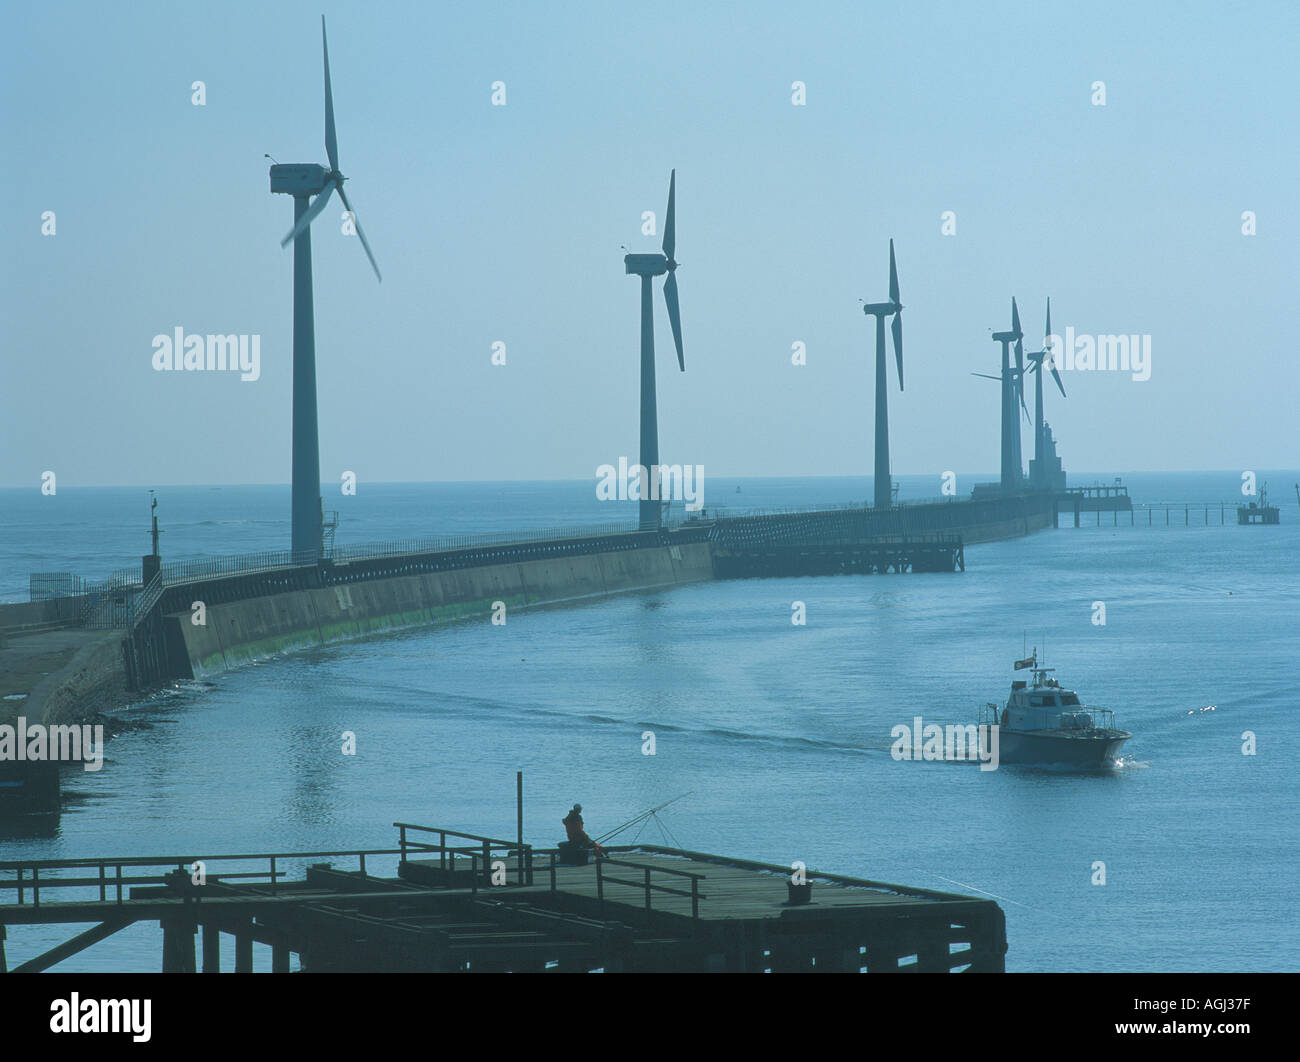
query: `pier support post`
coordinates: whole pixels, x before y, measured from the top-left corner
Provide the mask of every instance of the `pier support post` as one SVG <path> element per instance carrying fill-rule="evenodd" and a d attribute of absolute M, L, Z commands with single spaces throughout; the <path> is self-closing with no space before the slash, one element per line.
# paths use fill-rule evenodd
<path fill-rule="evenodd" d="M 163 940 L 162 973 L 195 973 L 194 936 L 197 928 L 192 920 L 172 917 L 162 920 Z"/>
<path fill-rule="evenodd" d="M 202 927 L 202 973 L 220 973 L 220 929 L 215 923 L 204 923 Z"/>
<path fill-rule="evenodd" d="M 272 973 L 290 973 L 290 949 L 284 945 L 277 944 L 272 946 Z"/>
<path fill-rule="evenodd" d="M 6 927 L 4 924 L 0 924 L 0 974 L 8 972 L 5 951 Z"/>
<path fill-rule="evenodd" d="M 866 943 L 866 965 L 869 973 L 892 971 L 898 971 L 898 957 L 894 943 L 890 938 L 886 938 Z"/>
<path fill-rule="evenodd" d="M 235 932 L 235 973 L 253 973 L 253 965 L 252 938 L 246 928 Z"/>
<path fill-rule="evenodd" d="M 531 884 L 531 867 L 525 867 L 524 836 L 523 771 L 517 771 L 517 789 L 516 793 L 517 815 L 517 846 L 518 874 L 519 884 Z"/>
<path fill-rule="evenodd" d="M 1074 501 L 1074 527 L 1079 529 L 1080 525 L 1081 509 L 1079 496 L 1075 494 Z"/>
<path fill-rule="evenodd" d="M 939 940 L 930 935 L 918 945 L 917 961 L 918 971 L 925 973 L 946 973 L 950 971 L 947 962 L 949 951 L 946 940 Z"/>

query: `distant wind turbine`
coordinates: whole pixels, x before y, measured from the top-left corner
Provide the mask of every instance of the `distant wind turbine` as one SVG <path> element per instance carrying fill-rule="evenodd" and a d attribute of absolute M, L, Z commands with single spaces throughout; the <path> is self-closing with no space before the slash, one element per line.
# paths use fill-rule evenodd
<path fill-rule="evenodd" d="M 992 339 L 1002 345 L 1002 371 L 1000 377 L 979 373 L 971 374 L 1001 381 L 1002 388 L 1000 420 L 1001 424 L 1001 463 L 1000 484 L 1003 493 L 1012 493 L 1022 488 L 1023 470 L 1020 466 L 1019 445 L 1019 414 L 1015 403 L 1019 392 L 1017 381 L 1024 376 L 1022 334 L 1016 302 L 1012 297 L 1012 328 L 1008 331 L 993 333 Z M 1013 343 L 1017 346 L 1019 368 L 1012 368 L 1009 350 Z"/>
<path fill-rule="evenodd" d="M 1052 358 L 1051 345 L 1050 296 L 1047 302 L 1044 345 L 1042 350 L 1031 352 L 1026 355 L 1033 364 L 1031 371 L 1036 373 L 1035 386 L 1035 441 L 1033 485 L 1037 487 L 1049 486 L 1044 478 L 1050 474 L 1046 466 L 1046 453 L 1043 390 L 1043 365 L 1048 367 L 1064 399 L 1066 393 L 1057 368 Z"/>
<path fill-rule="evenodd" d="M 901 305 L 893 239 L 890 239 L 889 302 L 864 304 L 864 314 L 876 317 L 875 411 L 874 508 L 887 509 L 892 506 L 892 490 L 889 453 L 887 381 L 884 318 L 892 315 L 891 329 L 901 393 L 903 389 L 903 371 Z"/>
<path fill-rule="evenodd" d="M 342 188 L 346 179 L 339 168 L 325 22 L 322 15 L 325 99 L 325 143 L 329 169 L 317 164 L 273 164 L 270 169 L 271 192 L 293 196 L 295 224 L 280 246 L 294 242 L 293 339 L 292 549 L 296 558 L 309 562 L 319 558 L 322 546 L 322 501 L 320 495 L 319 452 L 310 225 L 327 204 L 336 189 L 378 280 L 383 279 L 355 212 Z"/>
<path fill-rule="evenodd" d="M 625 255 L 625 273 L 641 277 L 641 345 L 640 465 L 645 470 L 646 480 L 640 484 L 639 526 L 643 530 L 660 528 L 661 522 L 660 500 L 651 496 L 651 482 L 658 483 L 657 467 L 659 462 L 654 351 L 652 277 L 667 274 L 663 290 L 680 369 L 684 373 L 684 360 L 677 285 L 675 274 L 678 264 L 675 259 L 675 168 L 670 174 L 670 185 L 661 253 Z"/>

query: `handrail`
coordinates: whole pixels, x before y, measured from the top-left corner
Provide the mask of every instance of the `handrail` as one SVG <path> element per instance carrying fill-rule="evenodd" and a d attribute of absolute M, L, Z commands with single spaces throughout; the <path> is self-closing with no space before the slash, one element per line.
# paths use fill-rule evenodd
<path fill-rule="evenodd" d="M 431 827 L 401 822 L 394 822 L 392 826 L 408 829 L 439 834 L 444 836 L 451 836 L 478 841 L 486 841 L 496 845 L 507 845 L 518 848 L 519 841 L 509 841 L 496 838 L 457 831 L 440 827 Z"/>
<path fill-rule="evenodd" d="M 179 870 L 188 874 L 195 863 L 243 862 L 268 860 L 268 870 L 245 871 L 211 875 L 215 878 L 268 878 L 274 896 L 280 879 L 287 876 L 287 872 L 277 869 L 277 861 L 324 857 L 357 856 L 362 875 L 366 873 L 366 856 L 399 854 L 397 849 L 353 849 L 302 852 L 251 853 L 162 857 L 86 857 L 67 859 L 21 860 L 0 861 L 0 872 L 15 872 L 13 879 L 0 879 L 0 889 L 16 889 L 18 905 L 26 904 L 26 892 L 31 890 L 33 906 L 40 906 L 40 893 L 42 889 L 99 887 L 100 902 L 108 902 L 107 890 L 115 889 L 115 904 L 123 903 L 123 886 L 147 884 L 167 885 L 169 876 Z M 41 870 L 96 869 L 99 876 L 92 878 L 41 878 Z M 123 876 L 123 867 L 167 867 L 165 875 Z M 30 871 L 31 877 L 24 879 L 24 871 Z M 107 871 L 113 867 L 114 875 L 110 878 Z"/>
<path fill-rule="evenodd" d="M 520 547 L 552 541 L 567 542 L 611 536 L 634 535 L 640 538 L 674 535 L 724 523 L 761 521 L 765 517 L 833 515 L 860 515 L 875 521 L 906 522 L 909 510 L 960 500 L 953 496 L 905 500 L 888 509 L 876 509 L 858 502 L 766 509 L 710 509 L 707 519 L 702 512 L 683 522 L 666 523 L 659 531 L 642 531 L 634 522 L 499 532 L 457 534 L 334 547 L 328 557 L 311 552 L 269 551 L 208 556 L 164 562 L 160 567 L 162 589 L 209 579 L 330 566 L 345 572 L 352 564 L 427 554 L 453 553 L 499 547 Z M 139 565 L 116 570 L 98 583 L 83 585 L 82 593 L 88 599 L 83 610 L 87 615 L 107 596 L 123 591 L 141 596 L 129 606 L 129 623 L 146 614 L 162 591 L 153 590 L 154 580 L 144 587 Z"/>
<path fill-rule="evenodd" d="M 881 546 L 904 545 L 956 545 L 962 543 L 962 535 L 937 530 L 906 533 L 892 533 L 867 536 L 855 541 L 833 542 L 821 542 L 810 539 L 806 541 L 797 540 L 766 542 L 727 548 L 738 548 L 747 550 L 775 548 L 795 548 L 815 547 L 827 549 L 856 549 Z"/>
<path fill-rule="evenodd" d="M 597 877 L 597 897 L 603 914 L 605 882 L 643 889 L 645 910 L 648 917 L 652 911 L 652 893 L 657 892 L 691 898 L 691 918 L 697 921 L 699 917 L 699 901 L 708 897 L 699 892 L 699 881 L 706 879 L 706 874 L 684 871 L 624 860 L 598 857 L 596 861 Z M 644 871 L 644 881 L 631 881 L 610 876 L 604 873 L 604 865 L 622 866 Z M 690 891 L 652 883 L 651 873 L 661 873 L 691 879 Z"/>
<path fill-rule="evenodd" d="M 345 565 L 351 562 L 412 554 L 449 552 L 492 546 L 503 546 L 638 532 L 638 526 L 630 523 L 611 523 L 599 525 L 519 531 L 459 534 L 334 547 L 328 560 L 337 565 Z M 259 571 L 299 566 L 312 566 L 318 561 L 314 555 L 287 551 L 265 551 L 257 553 L 220 555 L 169 562 L 161 565 L 165 581 L 172 584 L 197 579 L 235 574 L 253 574 Z"/>
<path fill-rule="evenodd" d="M 133 629 L 147 618 L 154 605 L 160 600 L 165 590 L 161 571 L 158 571 L 135 599 L 128 604 L 127 617 L 127 626 Z"/>
<path fill-rule="evenodd" d="M 399 829 L 399 849 L 402 862 L 406 862 L 408 850 L 438 854 L 440 870 L 455 873 L 455 855 L 469 855 L 471 859 L 472 890 L 477 891 L 477 859 L 482 857 L 486 873 L 492 862 L 493 850 L 508 857 L 516 855 L 518 884 L 531 884 L 533 871 L 532 845 L 442 828 L 395 821 L 392 825 Z M 440 835 L 438 845 L 408 839 L 407 830 L 411 830 Z M 450 837 L 481 842 L 473 847 L 447 846 L 446 839 Z"/>

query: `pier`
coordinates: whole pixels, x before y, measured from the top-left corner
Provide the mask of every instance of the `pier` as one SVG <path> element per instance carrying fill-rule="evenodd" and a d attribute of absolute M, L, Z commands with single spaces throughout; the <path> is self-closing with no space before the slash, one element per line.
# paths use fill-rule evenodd
<path fill-rule="evenodd" d="M 1220 501 L 1212 502 L 1199 501 L 1195 502 L 1158 502 L 1126 507 L 1117 506 L 1109 509 L 1098 508 L 1074 511 L 1074 527 L 1095 526 L 1119 526 L 1119 515 L 1125 511 L 1129 516 L 1129 526 L 1168 527 L 1227 526 L 1227 515 L 1235 510 L 1237 515 L 1234 523 L 1244 525 L 1260 523 L 1279 523 L 1276 509 L 1270 511 L 1253 506 L 1237 506 L 1231 502 Z M 1095 521 L 1081 521 L 1082 511 L 1096 513 Z M 1104 524 L 1102 512 L 1110 512 L 1113 518 L 1109 524 Z M 1137 520 L 1139 509 L 1145 514 L 1146 520 Z M 1059 519 L 1053 526 L 1060 527 Z"/>
<path fill-rule="evenodd" d="M 162 932 L 160 967 L 163 972 L 221 972 L 222 936 L 233 937 L 234 972 L 254 971 L 254 943 L 270 947 L 270 971 L 289 972 L 295 953 L 303 971 L 424 972 L 1002 972 L 1005 968 L 1005 916 L 995 901 L 813 871 L 794 876 L 790 867 L 647 845 L 608 848 L 610 858 L 583 865 L 560 863 L 559 851 L 437 827 L 395 822 L 399 834 L 395 848 L 318 852 L 20 861 L 0 862 L 0 972 L 41 972 L 137 922 L 157 922 Z M 92 928 L 10 969 L 3 948 L 9 926 L 93 923 Z M 396 876 L 373 874 L 377 864 L 396 860 Z M 301 879 L 289 880 L 294 865 L 305 866 Z"/>
<path fill-rule="evenodd" d="M 1112 512 L 1118 521 L 1118 513 L 1124 511 L 1132 513 L 1132 502 L 1126 486 L 1117 484 L 1069 488 L 1055 493 L 1053 513 L 1053 527 L 1059 527 L 1059 516 L 1062 508 L 1073 512 L 1074 526 L 1081 527 L 1081 514 L 1085 512 L 1096 512 L 1100 523 L 1100 512 Z"/>
<path fill-rule="evenodd" d="M 1279 508 L 1268 503 L 1266 484 L 1260 491 L 1258 501 L 1252 501 L 1237 508 L 1237 524 L 1245 526 L 1278 525 L 1280 521 L 1280 512 Z M 1298 501 L 1300 501 L 1300 484 L 1296 488 Z"/>

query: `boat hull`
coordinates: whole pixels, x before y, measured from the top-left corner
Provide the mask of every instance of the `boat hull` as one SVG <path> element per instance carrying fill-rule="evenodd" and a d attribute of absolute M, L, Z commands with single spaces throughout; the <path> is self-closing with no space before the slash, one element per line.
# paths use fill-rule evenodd
<path fill-rule="evenodd" d="M 1104 766 L 1118 759 L 1120 747 L 1132 736 L 1126 731 L 1114 730 L 1069 731 L 1065 730 L 1019 731 L 1002 727 L 999 731 L 999 762 L 1010 764 L 1066 764 L 1076 766 Z"/>

